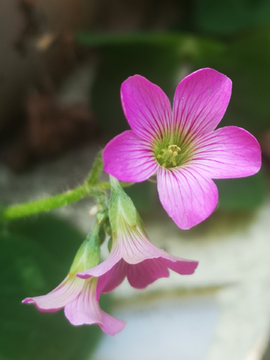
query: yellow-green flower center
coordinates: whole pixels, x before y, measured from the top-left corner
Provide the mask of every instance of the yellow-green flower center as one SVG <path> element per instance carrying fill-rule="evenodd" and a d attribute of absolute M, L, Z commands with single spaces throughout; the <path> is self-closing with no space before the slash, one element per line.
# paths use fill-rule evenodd
<path fill-rule="evenodd" d="M 156 156 L 156 158 L 160 165 L 167 168 L 171 168 L 179 165 L 180 164 L 181 156 L 181 149 L 179 146 L 172 144 L 173 145 L 168 145 L 167 148 L 162 148 L 158 153 Z"/>

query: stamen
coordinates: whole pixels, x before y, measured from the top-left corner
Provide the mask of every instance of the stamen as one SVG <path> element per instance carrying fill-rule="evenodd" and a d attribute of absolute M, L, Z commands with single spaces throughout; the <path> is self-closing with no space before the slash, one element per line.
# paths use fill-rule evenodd
<path fill-rule="evenodd" d="M 178 157 L 181 150 L 181 149 L 178 145 L 172 144 L 170 145 L 168 145 L 167 149 L 164 148 L 160 150 L 159 154 L 156 155 L 156 159 L 160 159 L 159 162 L 160 165 L 166 168 L 169 168 L 177 166 L 179 163 L 180 158 L 176 158 Z"/>

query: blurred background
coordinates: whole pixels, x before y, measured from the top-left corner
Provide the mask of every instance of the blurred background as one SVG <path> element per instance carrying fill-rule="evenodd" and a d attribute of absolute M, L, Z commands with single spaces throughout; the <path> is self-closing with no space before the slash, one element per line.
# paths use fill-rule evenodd
<path fill-rule="evenodd" d="M 270 142 L 270 0 L 158 0 L 0 0 L 0 205 L 32 200 L 62 192 L 79 185 L 86 177 L 97 153 L 112 137 L 128 128 L 121 106 L 119 92 L 121 83 L 130 75 L 141 74 L 161 87 L 172 100 L 176 85 L 186 74 L 203 67 L 211 67 L 227 75 L 233 82 L 232 99 L 220 126 L 235 125 L 243 127 L 256 136 L 260 143 L 263 155 L 263 168 L 257 175 L 244 179 L 217 181 L 219 192 L 219 207 L 208 220 L 190 231 L 181 231 L 166 215 L 159 203 L 155 184 L 148 182 L 132 186 L 128 191 L 145 221 L 150 240 L 174 255 L 199 260 L 201 264 L 193 277 L 179 277 L 172 273 L 169 279 L 161 279 L 144 291 L 135 291 L 125 283 L 115 291 L 114 298 L 107 296 L 102 299 L 102 307 L 128 322 L 126 329 L 114 338 L 104 337 L 96 327 L 72 327 L 61 312 L 54 314 L 42 314 L 30 306 L 20 305 L 24 297 L 44 294 L 56 286 L 64 277 L 75 253 L 93 221 L 87 214 L 93 203 L 88 198 L 47 215 L 1 224 L 0 279 L 0 360 L 43 359 L 146 360 L 180 359 L 187 360 L 269 360 L 270 298 L 270 211 L 269 188 Z"/>

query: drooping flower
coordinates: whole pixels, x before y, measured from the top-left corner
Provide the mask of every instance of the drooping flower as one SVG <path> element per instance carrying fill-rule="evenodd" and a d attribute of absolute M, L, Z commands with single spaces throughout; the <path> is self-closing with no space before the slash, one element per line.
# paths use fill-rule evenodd
<path fill-rule="evenodd" d="M 24 299 L 22 302 L 26 304 L 31 303 L 35 305 L 40 311 L 47 312 L 54 312 L 64 308 L 65 315 L 72 325 L 97 324 L 106 333 L 110 335 L 114 335 L 122 330 L 125 326 L 125 322 L 115 318 L 101 310 L 99 303 L 99 299 L 102 288 L 107 283 L 105 278 L 98 278 L 94 277 L 88 280 L 83 280 L 77 277 L 75 273 L 82 271 L 99 263 L 99 247 L 96 246 L 95 241 L 96 234 L 92 230 L 91 236 L 81 246 L 78 251 L 68 274 L 61 284 L 52 291 L 46 295 L 29 298 Z M 101 291 L 97 294 L 97 285 Z"/>
<path fill-rule="evenodd" d="M 242 128 L 231 126 L 216 129 L 226 110 L 231 96 L 231 80 L 224 75 L 212 69 L 207 68 L 196 71 L 185 78 L 178 84 L 175 92 L 172 111 L 169 100 L 163 91 L 157 86 L 140 75 L 133 76 L 124 81 L 121 87 L 121 97 L 122 105 L 125 115 L 132 130 L 126 131 L 112 139 L 106 146 L 103 152 L 104 168 L 106 172 L 123 181 L 132 182 L 141 182 L 156 174 L 159 197 L 162 204 L 168 214 L 181 229 L 188 229 L 207 218 L 216 207 L 218 199 L 218 190 L 212 179 L 234 178 L 250 176 L 259 171 L 261 164 L 261 154 L 260 147 L 257 141 L 252 135 Z"/>
<path fill-rule="evenodd" d="M 104 292 L 102 293 L 110 292 L 123 281 L 126 276 L 130 284 L 134 287 L 140 289 L 144 288 L 159 278 L 169 276 L 169 269 L 183 275 L 193 274 L 199 262 L 178 258 L 170 255 L 152 244 L 148 238 L 141 219 L 131 200 L 123 190 L 116 179 L 111 176 L 111 181 L 112 189 L 110 203 L 110 219 L 113 232 L 113 239 L 111 252 L 106 260 L 97 266 L 88 270 L 82 272 L 76 275 L 84 279 L 88 279 L 92 277 L 99 277 L 100 281 L 97 285 L 97 293 Z"/>

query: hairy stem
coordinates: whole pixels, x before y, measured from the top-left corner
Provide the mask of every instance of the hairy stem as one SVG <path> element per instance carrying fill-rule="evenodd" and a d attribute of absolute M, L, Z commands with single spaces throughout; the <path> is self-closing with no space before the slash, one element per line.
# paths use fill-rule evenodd
<path fill-rule="evenodd" d="M 95 198 L 100 199 L 100 194 L 103 190 L 110 189 L 110 182 L 98 182 L 100 174 L 103 169 L 102 152 L 100 152 L 97 157 L 94 163 L 91 171 L 87 178 L 86 182 L 78 187 L 72 190 L 46 198 L 33 201 L 25 203 L 17 204 L 9 206 L 0 210 L 0 221 L 13 220 L 20 218 L 29 216 L 43 212 L 45 212 L 68 205 L 77 201 L 87 196 L 90 196 Z M 122 181 L 121 186 L 124 187 L 132 185 L 132 183 L 123 183 Z"/>

